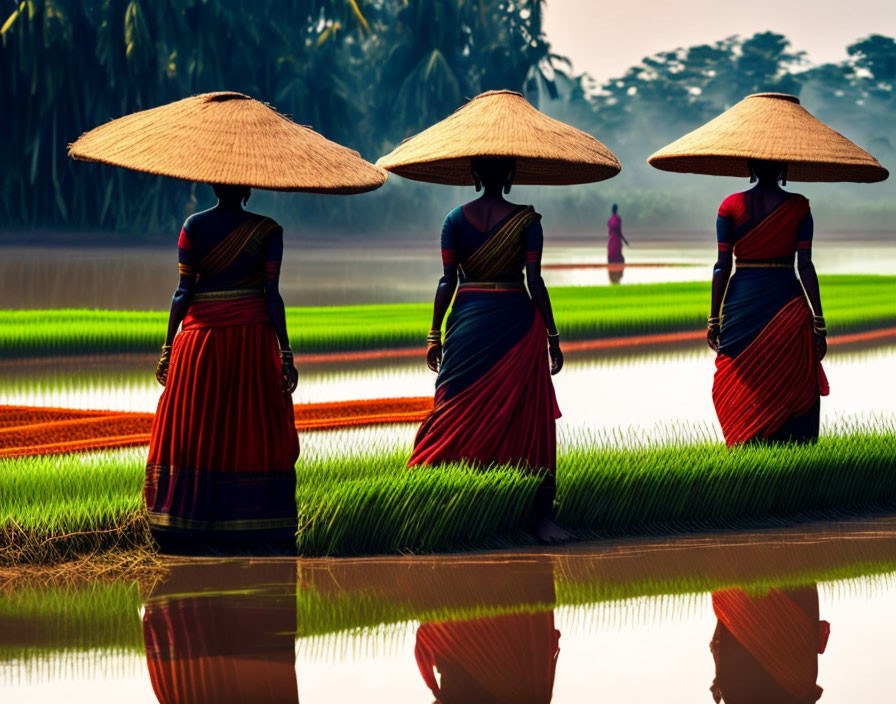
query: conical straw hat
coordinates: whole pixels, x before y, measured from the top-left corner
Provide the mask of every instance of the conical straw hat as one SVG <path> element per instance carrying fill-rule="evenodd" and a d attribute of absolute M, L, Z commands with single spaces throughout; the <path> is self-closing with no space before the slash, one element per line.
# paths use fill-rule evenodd
<path fill-rule="evenodd" d="M 801 106 L 797 97 L 778 93 L 760 93 L 749 96 L 709 122 L 658 151 L 648 158 L 648 162 L 658 169 L 675 172 L 744 177 L 749 176 L 747 159 L 785 162 L 788 166 L 787 177 L 788 181 L 829 181 L 875 182 L 887 179 L 889 173 L 874 157 L 814 117 Z"/>
<path fill-rule="evenodd" d="M 378 188 L 385 182 L 386 173 L 363 159 L 354 151 L 328 140 L 311 129 L 298 125 L 261 102 L 239 93 L 220 92 L 199 95 L 116 119 L 87 132 L 69 147 L 69 155 L 76 159 L 105 163 L 148 173 L 199 182 L 246 186 L 271 190 L 345 194 L 365 192 Z"/>
<path fill-rule="evenodd" d="M 510 91 L 492 91 L 477 96 L 446 118 L 413 137 L 402 142 L 394 151 L 378 160 L 377 165 L 408 179 L 450 185 L 473 185 L 469 159 L 476 157 L 514 157 L 517 161 L 515 183 L 537 185 L 566 185 L 599 181 L 613 177 L 620 171 L 619 161 L 607 147 L 591 136 L 571 126 L 547 116 L 536 109 L 518 93 Z"/>

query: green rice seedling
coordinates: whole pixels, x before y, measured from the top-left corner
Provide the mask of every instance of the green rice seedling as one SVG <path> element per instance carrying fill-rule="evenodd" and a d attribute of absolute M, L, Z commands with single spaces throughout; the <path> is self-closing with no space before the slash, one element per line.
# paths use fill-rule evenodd
<path fill-rule="evenodd" d="M 678 445 L 607 450 L 581 447 L 560 456 L 558 470 L 559 520 L 575 529 L 616 533 L 642 531 L 658 524 L 679 524 L 695 527 L 728 527 L 736 525 L 741 518 L 761 516 L 772 518 L 819 512 L 849 511 L 892 506 L 896 499 L 896 434 L 866 430 L 843 435 L 824 436 L 813 446 L 755 444 L 728 450 L 719 444 Z"/>
<path fill-rule="evenodd" d="M 96 453 L 30 457 L 0 461 L 0 562 L 40 562 L 68 558 L 92 552 L 147 544 L 148 539 L 143 512 L 142 495 L 146 450 L 130 448 Z"/>
<path fill-rule="evenodd" d="M 565 340 L 588 339 L 694 330 L 703 327 L 709 299 L 709 282 L 679 282 L 611 287 L 559 287 L 551 290 L 555 313 Z M 161 311 L 116 311 L 71 309 L 3 311 L 0 320 L 0 358 L 58 355 L 157 352 L 164 334 L 168 314 Z M 287 321 L 295 348 L 304 354 L 420 346 L 431 315 L 430 303 L 402 303 L 323 307 L 287 308 Z M 833 335 L 896 325 L 896 276 L 836 275 L 821 278 L 828 327 Z"/>
<path fill-rule="evenodd" d="M 749 522 L 790 519 L 802 516 L 834 516 L 896 505 L 896 436 L 891 425 L 822 437 L 816 445 L 754 445 L 727 450 L 719 444 L 703 443 L 623 448 L 579 441 L 560 453 L 557 473 L 559 521 L 581 535 L 738 526 Z M 538 478 L 506 466 L 479 471 L 462 466 L 406 468 L 407 451 L 379 446 L 367 452 L 338 457 L 322 453 L 300 460 L 297 466 L 297 502 L 301 529 L 298 548 L 305 555 L 337 555 L 413 551 L 435 551 L 520 542 Z M 90 454 L 51 456 L 0 461 L 0 559 L 9 562 L 58 559 L 130 545 L 149 545 L 141 496 L 145 450 L 133 449 Z"/>

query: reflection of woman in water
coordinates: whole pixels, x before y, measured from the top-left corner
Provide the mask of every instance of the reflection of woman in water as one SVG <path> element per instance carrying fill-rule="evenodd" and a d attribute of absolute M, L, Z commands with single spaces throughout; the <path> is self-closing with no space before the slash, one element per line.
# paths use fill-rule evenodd
<path fill-rule="evenodd" d="M 296 567 L 294 562 L 270 561 L 252 565 L 251 570 L 232 563 L 183 564 L 174 566 L 163 583 L 154 590 L 145 607 L 143 628 L 149 674 L 153 689 L 160 704 L 299 704 L 295 670 L 296 602 Z"/>
<path fill-rule="evenodd" d="M 439 704 L 548 704 L 552 697 L 555 671 L 559 650 L 559 631 L 555 630 L 553 611 L 537 611 L 533 613 L 514 613 L 470 620 L 425 623 L 418 627 L 415 650 L 417 664 L 423 678 Z M 552 566 L 547 562 L 526 572 L 519 586 L 528 592 L 524 602 L 511 605 L 517 608 L 542 608 L 555 602 Z"/>
<path fill-rule="evenodd" d="M 729 196 L 720 207 L 717 224 L 718 260 L 714 270 L 711 306 L 707 337 L 709 346 L 718 353 L 712 399 L 728 446 L 754 439 L 808 442 L 818 438 L 820 396 L 828 394 L 828 384 L 820 363 L 826 352 L 825 333 L 817 276 L 811 258 L 813 223 L 807 198 L 784 191 L 778 182 L 786 178 L 786 165 L 773 162 L 751 161 L 748 166 L 758 182 L 754 189 Z M 732 259 L 736 257 L 736 271 L 731 277 Z M 799 276 L 794 271 L 795 254 Z"/>
<path fill-rule="evenodd" d="M 816 683 L 818 671 L 818 655 L 825 650 L 830 629 L 829 622 L 820 620 L 817 588 L 813 586 L 786 590 L 771 589 L 766 596 L 751 596 L 739 588 L 712 593 L 713 609 L 719 621 L 710 646 L 716 665 L 716 676 L 710 690 L 716 703 L 735 704 L 815 704 L 823 691 Z"/>
<path fill-rule="evenodd" d="M 622 251 L 623 244 L 630 246 L 628 242 L 622 234 L 622 229 L 621 218 L 618 214 L 618 204 L 612 204 L 612 214 L 607 223 L 608 229 L 608 253 L 607 258 L 608 264 L 623 264 L 625 260 Z"/>

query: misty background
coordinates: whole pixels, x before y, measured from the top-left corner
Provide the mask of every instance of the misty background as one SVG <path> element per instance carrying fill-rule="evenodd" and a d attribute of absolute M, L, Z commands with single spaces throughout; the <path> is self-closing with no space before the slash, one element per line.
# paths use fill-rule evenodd
<path fill-rule="evenodd" d="M 236 90 L 250 95 L 375 161 L 404 138 L 443 118 L 476 94 L 491 89 L 517 89 L 540 109 L 597 137 L 619 156 L 623 172 L 611 181 L 575 187 L 514 188 L 510 199 L 535 203 L 549 229 L 574 237 L 603 231 L 611 203 L 618 202 L 627 227 L 677 235 L 712 230 L 718 204 L 726 194 L 749 187 L 745 180 L 670 174 L 653 170 L 644 160 L 656 149 L 702 124 L 752 92 L 777 91 L 796 94 L 812 113 L 875 155 L 892 172 L 896 164 L 896 41 L 873 26 L 842 48 L 843 61 L 815 64 L 783 34 L 765 31 L 743 36 L 724 33 L 709 43 L 678 47 L 673 34 L 643 60 L 610 78 L 593 78 L 556 52 L 545 28 L 546 4 L 537 0 L 332 0 L 85 0 L 6 2 L 0 12 L 0 95 L 4 108 L 0 113 L 0 220 L 5 239 L 26 243 L 74 231 L 145 241 L 169 240 L 188 213 L 214 204 L 210 187 L 68 160 L 65 147 L 83 132 L 110 119 L 205 91 Z M 472 189 L 418 184 L 391 175 L 382 190 L 351 197 L 255 192 L 249 207 L 277 218 L 290 233 L 309 237 L 408 236 L 437 230 L 447 209 L 472 197 Z M 791 184 L 810 198 L 819 226 L 830 230 L 887 231 L 896 212 L 896 187 L 892 180 L 879 184 Z M 600 5 L 591 3 L 576 21 L 600 23 Z"/>

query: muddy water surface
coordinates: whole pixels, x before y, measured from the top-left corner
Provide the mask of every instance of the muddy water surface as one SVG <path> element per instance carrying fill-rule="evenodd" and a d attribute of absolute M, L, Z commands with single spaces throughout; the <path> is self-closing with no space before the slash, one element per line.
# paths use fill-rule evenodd
<path fill-rule="evenodd" d="M 896 686 L 889 674 L 896 605 L 896 518 L 879 519 L 785 529 L 583 544 L 561 550 L 455 556 L 326 560 L 204 560 L 169 562 L 141 581 L 103 577 L 49 581 L 12 576 L 0 589 L 0 687 L 5 701 L 28 702 L 433 702 L 556 702 L 606 701 L 691 703 L 712 700 L 711 685 L 725 701 L 813 701 L 822 688 L 825 702 L 893 701 Z M 780 698 L 790 691 L 804 698 Z"/>

